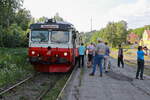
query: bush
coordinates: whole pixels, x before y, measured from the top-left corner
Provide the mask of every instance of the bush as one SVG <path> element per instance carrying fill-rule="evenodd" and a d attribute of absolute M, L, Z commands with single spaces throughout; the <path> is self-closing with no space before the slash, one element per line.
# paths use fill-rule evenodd
<path fill-rule="evenodd" d="M 27 76 L 27 75 L 31 75 L 34 72 L 32 67 L 28 61 L 26 60 L 27 58 L 27 50 L 25 48 L 13 49 L 4 48 L 0 48 L 0 75 L 1 76 L 0 79 L 0 87 L 10 83 L 14 83 L 16 80 L 21 79 Z"/>

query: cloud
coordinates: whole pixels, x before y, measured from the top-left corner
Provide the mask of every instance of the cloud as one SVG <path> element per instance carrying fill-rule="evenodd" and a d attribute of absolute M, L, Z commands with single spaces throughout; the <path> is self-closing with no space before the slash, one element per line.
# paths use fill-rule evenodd
<path fill-rule="evenodd" d="M 115 21 L 124 20 L 128 22 L 129 29 L 130 28 L 134 28 L 141 27 L 145 25 L 150 24 L 149 17 L 150 19 L 150 10 L 149 1 L 147 0 L 137 0 L 137 2 L 136 3 L 128 4 L 123 4 L 119 6 L 118 6 L 115 8 L 111 9 L 107 16 L 104 17 L 108 19 L 107 20 L 111 21 Z"/>
<path fill-rule="evenodd" d="M 51 18 L 53 16 L 58 12 L 60 16 L 64 18 L 66 20 L 74 24 L 79 31 L 90 31 L 91 23 L 91 16 L 92 18 L 92 24 L 93 30 L 98 30 L 103 27 L 110 21 L 115 21 L 124 20 L 128 22 L 128 26 L 129 28 L 133 28 L 140 27 L 145 25 L 150 24 L 149 17 L 150 19 L 150 8 L 149 3 L 150 5 L 150 0 L 24 0 L 24 7 L 28 8 L 31 12 L 32 15 L 37 18 L 44 16 Z"/>

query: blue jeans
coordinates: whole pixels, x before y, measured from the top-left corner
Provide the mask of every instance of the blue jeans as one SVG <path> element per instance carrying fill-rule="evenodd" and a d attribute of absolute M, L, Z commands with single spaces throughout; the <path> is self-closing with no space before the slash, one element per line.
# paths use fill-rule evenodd
<path fill-rule="evenodd" d="M 104 59 L 104 55 L 97 55 L 99 54 L 95 55 L 94 60 L 93 68 L 93 72 L 92 73 L 94 74 L 96 70 L 96 66 L 99 65 L 100 69 L 100 74 L 102 74 L 102 60 Z"/>

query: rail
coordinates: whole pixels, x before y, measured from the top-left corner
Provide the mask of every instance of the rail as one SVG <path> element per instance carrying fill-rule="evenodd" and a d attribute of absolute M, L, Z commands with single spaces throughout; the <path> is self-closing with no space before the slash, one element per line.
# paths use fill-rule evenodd
<path fill-rule="evenodd" d="M 69 84 L 69 83 L 73 77 L 77 69 L 77 67 L 75 67 L 70 76 L 66 82 L 66 83 L 60 92 L 56 100 L 62 100 L 63 94 L 65 90 Z"/>
<path fill-rule="evenodd" d="M 1 92 L 0 91 L 0 95 L 2 95 L 13 89 L 18 86 L 24 83 L 34 77 L 34 75 L 30 76 L 23 80 L 10 87 L 6 89 Z"/>

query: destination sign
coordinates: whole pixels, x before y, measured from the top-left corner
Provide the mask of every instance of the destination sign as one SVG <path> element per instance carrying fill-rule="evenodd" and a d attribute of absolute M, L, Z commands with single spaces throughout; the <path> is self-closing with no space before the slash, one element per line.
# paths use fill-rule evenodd
<path fill-rule="evenodd" d="M 51 29 L 55 29 L 59 28 L 59 25 L 41 25 L 41 28 Z"/>

